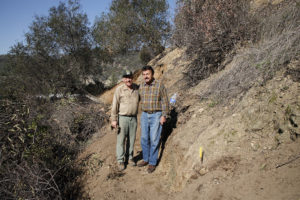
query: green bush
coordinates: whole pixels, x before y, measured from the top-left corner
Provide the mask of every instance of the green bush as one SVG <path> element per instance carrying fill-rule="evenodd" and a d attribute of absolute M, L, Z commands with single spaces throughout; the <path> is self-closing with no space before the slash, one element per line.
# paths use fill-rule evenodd
<path fill-rule="evenodd" d="M 56 7 L 49 8 L 49 16 L 36 16 L 29 27 L 29 31 L 25 35 L 25 39 L 23 43 L 18 43 L 11 48 L 7 64 L 11 70 L 9 74 L 14 80 L 15 89 L 20 90 L 21 87 L 25 94 L 36 94 L 63 93 L 85 90 L 84 85 L 81 80 L 87 76 L 93 74 L 100 74 L 102 70 L 99 70 L 100 64 L 103 60 L 108 60 L 106 51 L 94 48 L 94 42 L 88 22 L 87 15 L 81 11 L 79 2 L 75 0 L 71 0 L 66 3 L 61 3 Z"/>
<path fill-rule="evenodd" d="M 143 0 L 135 1 L 113 0 L 107 14 L 102 14 L 102 16 L 97 19 L 93 28 L 93 35 L 100 48 L 107 49 L 114 54 L 125 54 L 132 51 L 139 51 L 145 45 L 152 48 L 155 55 L 161 53 L 161 47 L 170 36 L 170 24 L 167 18 L 168 5 L 166 0 Z"/>
<path fill-rule="evenodd" d="M 151 53 L 149 49 L 145 47 L 143 47 L 139 53 L 139 57 L 141 61 L 145 64 L 147 64 L 153 57 L 153 53 Z"/>

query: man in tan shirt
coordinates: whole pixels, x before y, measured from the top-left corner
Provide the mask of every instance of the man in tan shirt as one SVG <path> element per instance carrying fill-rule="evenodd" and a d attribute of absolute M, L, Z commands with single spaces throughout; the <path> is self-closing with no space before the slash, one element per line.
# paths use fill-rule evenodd
<path fill-rule="evenodd" d="M 133 160 L 133 153 L 137 127 L 137 118 L 139 98 L 138 87 L 137 85 L 133 83 L 133 75 L 131 71 L 126 70 L 123 74 L 123 84 L 117 88 L 114 94 L 111 113 L 111 126 L 114 128 L 119 130 L 117 137 L 116 154 L 118 163 L 118 167 L 120 171 L 126 169 L 124 164 L 125 158 L 124 144 L 126 137 L 127 139 L 126 149 L 126 153 L 129 158 L 128 163 L 133 166 L 135 166 L 135 162 Z"/>

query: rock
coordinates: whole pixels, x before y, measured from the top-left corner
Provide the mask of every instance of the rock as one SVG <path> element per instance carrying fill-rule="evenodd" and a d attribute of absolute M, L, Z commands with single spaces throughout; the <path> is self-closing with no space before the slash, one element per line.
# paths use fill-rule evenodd
<path fill-rule="evenodd" d="M 254 142 L 249 143 L 251 144 L 251 148 L 255 151 L 257 151 L 259 148 L 259 144 L 258 144 Z"/>
<path fill-rule="evenodd" d="M 204 110 L 204 108 L 201 108 L 197 111 L 201 114 Z"/>
<path fill-rule="evenodd" d="M 202 176 L 208 173 L 209 172 L 208 169 L 204 168 L 202 168 L 199 172 L 200 175 Z"/>
<path fill-rule="evenodd" d="M 198 174 L 196 173 L 194 174 L 189 178 L 196 180 L 195 179 L 199 178 L 198 177 Z"/>
<path fill-rule="evenodd" d="M 256 123 L 254 123 L 251 130 L 254 131 L 258 131 L 262 130 L 265 126 L 266 125 L 262 122 L 264 121 L 257 120 Z"/>

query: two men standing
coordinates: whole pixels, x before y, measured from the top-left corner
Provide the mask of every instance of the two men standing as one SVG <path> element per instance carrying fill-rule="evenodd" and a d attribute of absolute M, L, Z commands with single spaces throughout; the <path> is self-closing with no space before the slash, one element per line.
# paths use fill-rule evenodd
<path fill-rule="evenodd" d="M 137 93 L 137 86 L 132 83 L 132 74 L 128 72 L 131 76 L 129 77 L 123 75 L 123 85 L 117 88 L 114 96 L 112 108 L 112 127 L 118 128 L 117 127 L 119 123 L 120 128 L 120 132 L 117 137 L 117 158 L 120 170 L 124 169 L 124 143 L 125 137 L 123 136 L 129 135 L 129 160 L 132 164 L 133 149 L 136 129 L 136 116 L 138 108 L 138 102 L 141 101 L 142 114 L 141 115 L 141 143 L 143 154 L 143 161 L 137 165 L 141 167 L 149 165 L 147 171 L 151 174 L 156 168 L 161 134 L 162 130 L 162 126 L 166 121 L 167 116 L 169 112 L 169 106 L 167 92 L 163 84 L 159 81 L 154 79 L 154 69 L 150 66 L 144 66 L 142 69 L 142 73 L 144 80 Z M 131 93 L 121 92 L 123 91 L 131 91 Z M 119 115 L 119 122 L 116 120 Z M 130 116 L 130 119 L 126 118 Z"/>

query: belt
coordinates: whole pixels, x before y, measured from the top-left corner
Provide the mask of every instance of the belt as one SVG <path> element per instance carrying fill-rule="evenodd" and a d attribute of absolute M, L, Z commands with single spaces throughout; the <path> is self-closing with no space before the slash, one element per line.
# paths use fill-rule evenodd
<path fill-rule="evenodd" d="M 145 112 L 149 114 L 152 114 L 157 112 L 161 112 L 159 111 L 142 111 Z"/>
<path fill-rule="evenodd" d="M 121 115 L 119 116 L 126 117 L 136 117 L 136 115 Z"/>

